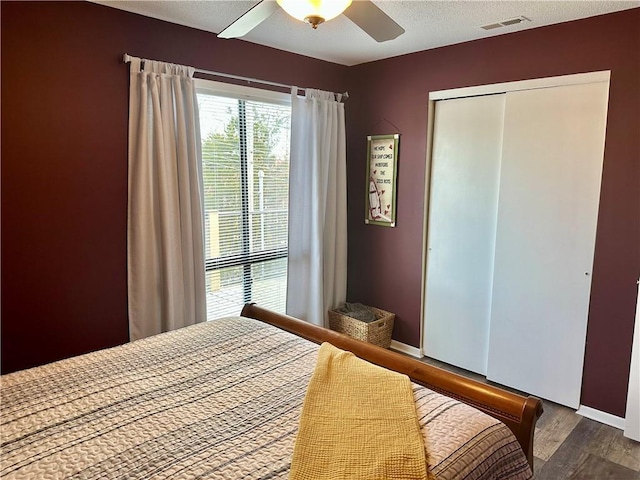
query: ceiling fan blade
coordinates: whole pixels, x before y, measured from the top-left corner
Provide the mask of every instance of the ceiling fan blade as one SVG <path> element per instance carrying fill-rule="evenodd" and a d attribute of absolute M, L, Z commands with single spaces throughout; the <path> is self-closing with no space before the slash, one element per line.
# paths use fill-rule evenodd
<path fill-rule="evenodd" d="M 278 9 L 278 5 L 275 0 L 263 0 L 257 4 L 220 32 L 217 36 L 220 38 L 238 38 L 244 36 L 274 13 Z"/>
<path fill-rule="evenodd" d="M 343 13 L 347 17 L 379 43 L 394 39 L 403 34 L 405 30 L 373 3 L 368 0 L 355 0 L 347 10 Z"/>

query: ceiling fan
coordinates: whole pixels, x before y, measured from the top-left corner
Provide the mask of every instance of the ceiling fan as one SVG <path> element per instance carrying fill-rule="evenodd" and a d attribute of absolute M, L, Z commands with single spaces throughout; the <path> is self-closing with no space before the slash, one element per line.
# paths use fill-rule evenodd
<path fill-rule="evenodd" d="M 378 42 L 383 42 L 394 39 L 406 31 L 370 0 L 340 0 L 262 0 L 218 34 L 219 38 L 238 38 L 244 36 L 274 13 L 280 6 L 293 17 L 308 23 L 315 29 L 322 23 L 336 17 L 342 13 L 370 36 Z"/>

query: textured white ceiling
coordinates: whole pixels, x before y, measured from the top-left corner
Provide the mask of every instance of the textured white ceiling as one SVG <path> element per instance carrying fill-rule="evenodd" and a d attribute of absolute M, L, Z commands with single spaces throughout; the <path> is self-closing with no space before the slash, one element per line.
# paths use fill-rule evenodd
<path fill-rule="evenodd" d="M 612 1 L 599 0 L 543 1 L 536 0 L 522 1 L 417 1 L 375 0 L 376 4 L 405 29 L 406 33 L 396 39 L 383 43 L 377 43 L 343 15 L 319 26 L 317 30 L 290 17 L 280 9 L 247 35 L 242 40 L 345 65 L 352 65 L 467 41 L 623 10 L 640 6 L 640 0 Z M 218 33 L 258 2 L 238 0 L 180 1 L 165 1 L 91 0 L 96 3 L 212 32 Z M 502 21 L 519 16 L 525 16 L 532 21 L 497 29 L 485 31 L 480 26 Z"/>

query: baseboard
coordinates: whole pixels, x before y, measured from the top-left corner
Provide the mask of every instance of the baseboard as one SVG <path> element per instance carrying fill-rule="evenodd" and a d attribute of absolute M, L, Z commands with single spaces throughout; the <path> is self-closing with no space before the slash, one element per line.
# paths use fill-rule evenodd
<path fill-rule="evenodd" d="M 613 427 L 624 431 L 625 419 L 608 413 L 597 410 L 588 406 L 580 405 L 580 406 L 576 413 L 582 416 L 599 422 Z"/>
<path fill-rule="evenodd" d="M 390 348 L 399 352 L 418 358 L 422 358 L 422 353 L 420 349 L 394 340 L 391 340 Z"/>

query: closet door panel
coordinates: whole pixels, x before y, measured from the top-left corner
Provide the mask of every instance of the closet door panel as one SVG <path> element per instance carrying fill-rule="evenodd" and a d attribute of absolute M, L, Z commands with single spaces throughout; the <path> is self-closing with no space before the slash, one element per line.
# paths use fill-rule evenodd
<path fill-rule="evenodd" d="M 608 83 L 594 83 L 507 93 L 497 227 L 488 366 L 489 379 L 573 408 L 579 405 L 603 155 L 608 91 Z"/>
<path fill-rule="evenodd" d="M 427 356 L 485 375 L 486 369 L 496 223 L 501 148 L 504 110 L 504 94 L 439 101 L 435 104 L 435 113 L 427 246 L 427 264 L 424 321 L 424 349 Z"/>

